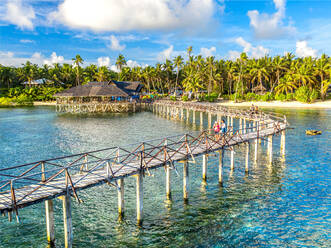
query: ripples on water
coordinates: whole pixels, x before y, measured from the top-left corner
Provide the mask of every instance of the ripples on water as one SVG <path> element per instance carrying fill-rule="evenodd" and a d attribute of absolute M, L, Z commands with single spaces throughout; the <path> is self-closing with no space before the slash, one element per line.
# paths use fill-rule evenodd
<path fill-rule="evenodd" d="M 142 229 L 136 226 L 135 192 L 135 178 L 125 179 L 125 219 L 120 224 L 117 220 L 117 195 L 114 188 L 104 185 L 79 192 L 79 196 L 85 202 L 80 205 L 73 201 L 74 246 L 79 247 L 252 247 L 330 247 L 331 227 L 330 200 L 331 110 L 271 110 L 287 115 L 289 121 L 295 129 L 287 131 L 286 142 L 286 162 L 279 161 L 279 147 L 280 137 L 274 137 L 274 162 L 272 168 L 267 166 L 266 155 L 266 143 L 259 147 L 259 162 L 255 165 L 251 162 L 249 176 L 244 175 L 244 148 L 238 148 L 235 155 L 235 170 L 232 175 L 229 170 L 229 154 L 225 152 L 224 185 L 223 189 L 218 186 L 218 157 L 210 157 L 208 164 L 208 185 L 201 184 L 201 158 L 197 158 L 197 164 L 190 164 L 189 173 L 189 205 L 184 205 L 182 198 L 182 165 L 176 164 L 180 177 L 172 170 L 172 202 L 165 202 L 165 177 L 163 168 L 152 171 L 153 176 L 144 178 L 144 221 Z M 183 133 L 196 129 L 179 122 L 170 121 L 149 113 L 125 114 L 74 117 L 66 115 L 58 116 L 52 108 L 39 107 L 22 109 L 0 109 L 0 168 L 11 165 L 117 145 L 122 145 L 164 136 Z M 39 204 L 20 210 L 21 224 L 9 223 L 5 217 L 0 217 L 0 247 L 46 247 L 46 238 L 44 204 Z M 63 247 L 62 205 L 60 200 L 55 200 L 56 246 Z M 323 130 L 323 136 L 306 136 L 304 131 L 309 128 Z"/>

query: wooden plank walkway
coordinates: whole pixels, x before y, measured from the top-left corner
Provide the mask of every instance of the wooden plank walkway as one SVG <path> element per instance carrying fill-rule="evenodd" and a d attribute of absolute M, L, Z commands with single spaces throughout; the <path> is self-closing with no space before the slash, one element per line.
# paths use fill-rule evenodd
<path fill-rule="evenodd" d="M 115 180 L 141 173 L 148 173 L 148 171 L 174 162 L 183 160 L 203 154 L 214 152 L 221 149 L 225 149 L 246 142 L 276 134 L 287 128 L 286 122 L 272 121 L 264 129 L 241 134 L 238 131 L 233 135 L 229 133 L 223 136 L 217 141 L 214 136 L 207 131 L 203 131 L 197 134 L 193 133 L 177 136 L 175 141 L 173 137 L 161 139 L 158 145 L 151 144 L 148 142 L 143 142 L 131 151 L 126 148 L 110 148 L 112 156 L 99 157 L 94 155 L 94 151 L 81 156 L 81 154 L 71 156 L 76 159 L 68 164 L 67 162 L 68 158 L 54 159 L 59 160 L 66 159 L 66 166 L 61 166 L 52 160 L 38 162 L 26 165 L 27 171 L 10 179 L 0 182 L 0 212 L 11 211 L 38 203 L 45 200 L 54 198 L 66 194 L 67 190 L 79 200 L 77 191 L 105 183 L 117 184 Z M 0 176 L 8 176 L 11 168 L 0 170 Z M 44 170 L 45 163 L 47 166 L 54 165 L 50 170 Z M 91 161 L 86 161 L 87 156 L 91 158 Z M 114 157 L 113 153 L 116 151 L 118 152 Z M 34 172 L 38 167 L 38 173 Z"/>

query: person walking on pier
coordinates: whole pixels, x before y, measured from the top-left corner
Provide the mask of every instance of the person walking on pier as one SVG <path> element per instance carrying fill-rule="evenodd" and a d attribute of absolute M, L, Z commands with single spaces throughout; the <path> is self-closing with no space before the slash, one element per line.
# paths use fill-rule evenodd
<path fill-rule="evenodd" d="M 215 134 L 215 138 L 217 142 L 219 139 L 220 125 L 218 121 L 215 121 L 215 122 L 213 126 L 213 127 Z"/>
<path fill-rule="evenodd" d="M 227 132 L 227 128 L 224 120 L 222 120 L 221 123 L 221 134 L 223 135 Z"/>

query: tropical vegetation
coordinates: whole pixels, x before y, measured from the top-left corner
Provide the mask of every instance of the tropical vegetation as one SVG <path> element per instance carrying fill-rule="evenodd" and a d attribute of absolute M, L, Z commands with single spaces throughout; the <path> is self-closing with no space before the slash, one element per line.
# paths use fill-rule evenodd
<path fill-rule="evenodd" d="M 181 99 L 185 101 L 189 99 L 188 95 L 199 100 L 212 101 L 219 97 L 236 101 L 243 100 L 259 101 L 278 100 L 296 100 L 306 102 L 312 102 L 318 98 L 325 100 L 327 96 L 327 92 L 331 84 L 331 58 L 324 54 L 319 58 L 306 57 L 297 59 L 291 52 L 283 56 L 255 58 L 248 58 L 244 52 L 237 60 L 218 60 L 213 56 L 205 58 L 201 55 L 193 56 L 191 46 L 187 50 L 187 61 L 180 55 L 171 60 L 167 60 L 163 63 L 158 63 L 154 66 L 141 67 L 137 66 L 132 68 L 128 66 L 125 58 L 121 53 L 116 61 L 117 73 L 106 66 L 97 66 L 93 64 L 84 65 L 84 61 L 79 54 L 73 60 L 73 64 L 57 64 L 40 66 L 27 62 L 20 67 L 10 67 L 0 65 L 0 85 L 2 97 L 0 103 L 9 98 L 17 102 L 19 98 L 31 100 L 52 100 L 52 94 L 66 88 L 86 83 L 90 81 L 106 81 L 110 80 L 131 81 L 142 81 L 146 93 L 157 92 L 161 94 L 174 94 L 173 100 Z M 22 82 L 30 82 L 43 77 L 51 81 L 51 85 L 34 88 L 23 89 Z M 178 90 L 184 90 L 184 96 L 178 97 Z"/>

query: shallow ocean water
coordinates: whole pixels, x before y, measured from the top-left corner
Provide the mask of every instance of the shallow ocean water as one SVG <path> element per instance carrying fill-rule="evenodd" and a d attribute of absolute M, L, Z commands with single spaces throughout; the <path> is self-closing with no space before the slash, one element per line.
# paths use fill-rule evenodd
<path fill-rule="evenodd" d="M 125 219 L 121 222 L 117 222 L 117 191 L 106 184 L 78 192 L 83 204 L 72 201 L 74 240 L 74 247 L 278 247 L 331 247 L 331 161 L 331 110 L 267 109 L 286 115 L 293 129 L 288 130 L 286 136 L 286 161 L 281 161 L 279 156 L 280 146 L 280 136 L 274 137 L 273 154 L 274 161 L 272 167 L 267 166 L 266 155 L 267 146 L 263 141 L 259 149 L 259 157 L 257 165 L 250 161 L 250 170 L 247 176 L 244 171 L 244 147 L 237 147 L 235 157 L 235 172 L 229 173 L 229 152 L 225 152 L 224 167 L 224 187 L 218 187 L 218 157 L 209 156 L 207 185 L 202 184 L 202 159 L 198 157 L 197 164 L 189 164 L 189 203 L 185 205 L 182 199 L 182 171 L 181 164 L 176 164 L 179 176 L 172 170 L 172 202 L 165 201 L 165 174 L 162 168 L 152 171 L 152 176 L 144 177 L 144 221 L 142 227 L 136 226 L 135 189 L 135 178 L 125 178 Z M 53 157 L 131 143 L 193 131 L 196 127 L 177 121 L 171 121 L 149 113 L 93 115 L 83 116 L 57 115 L 53 108 L 46 107 L 26 108 L 0 109 L 0 168 Z M 0 247 L 47 247 L 43 202 L 20 210 L 21 223 L 8 222 L 6 217 L 0 217 Z M 55 199 L 55 219 L 56 247 L 63 247 L 63 226 L 61 200 Z M 305 130 L 309 128 L 323 130 L 323 136 L 305 136 Z"/>

